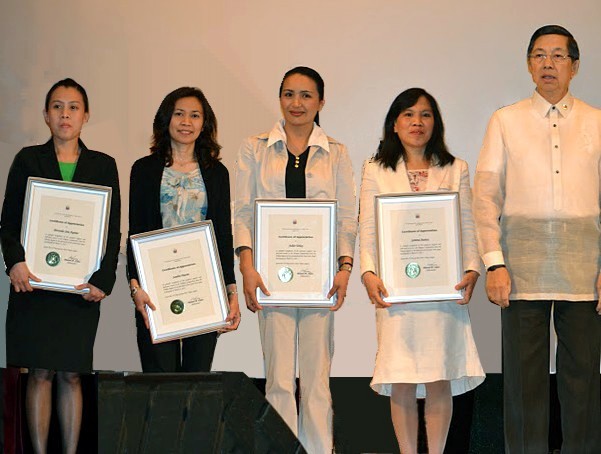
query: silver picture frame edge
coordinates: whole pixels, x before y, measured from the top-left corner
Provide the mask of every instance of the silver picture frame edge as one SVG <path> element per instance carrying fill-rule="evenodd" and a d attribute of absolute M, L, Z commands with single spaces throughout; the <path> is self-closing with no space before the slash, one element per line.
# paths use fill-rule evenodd
<path fill-rule="evenodd" d="M 376 239 L 376 261 L 377 273 L 382 279 L 382 258 L 380 240 L 380 232 L 382 221 L 380 217 L 379 209 L 381 205 L 380 201 L 387 199 L 399 199 L 404 198 L 411 199 L 426 198 L 435 199 L 450 200 L 453 204 L 453 213 L 455 221 L 456 231 L 456 246 L 457 254 L 454 261 L 457 269 L 457 282 L 460 282 L 462 277 L 463 259 L 461 211 L 461 205 L 459 191 L 449 191 L 441 192 L 423 191 L 425 192 L 407 193 L 384 193 L 375 195 L 374 208 L 374 212 Z M 384 298 L 385 302 L 396 304 L 401 303 L 437 302 L 448 301 L 457 301 L 462 299 L 461 291 L 451 293 L 433 293 L 421 295 L 400 296 L 396 296 Z"/>
<path fill-rule="evenodd" d="M 22 216 L 21 239 L 21 244 L 25 247 L 28 239 L 31 215 L 31 199 L 34 186 L 41 185 L 69 188 L 77 190 L 85 190 L 89 192 L 100 192 L 104 193 L 103 200 L 102 218 L 101 222 L 103 226 L 101 233 L 102 238 L 101 245 L 96 242 L 96 258 L 95 262 L 97 271 L 106 251 L 106 246 L 108 238 L 109 219 L 112 200 L 112 188 L 108 186 L 97 185 L 88 183 L 73 182 L 29 176 L 27 183 Z M 89 293 L 89 288 L 85 288 L 81 290 L 75 289 L 73 285 L 45 281 L 37 282 L 30 279 L 29 282 L 32 287 L 37 289 L 63 292 L 77 294 L 85 294 Z"/>
<path fill-rule="evenodd" d="M 314 206 L 327 206 L 331 215 L 328 229 L 329 235 L 328 249 L 330 257 L 328 264 L 328 276 L 331 284 L 336 273 L 337 229 L 337 215 L 338 201 L 335 199 L 319 199 L 297 198 L 284 199 L 270 198 L 256 198 L 254 212 L 255 220 L 253 246 L 254 266 L 258 273 L 262 252 L 260 248 L 258 231 L 261 227 L 261 220 L 260 211 L 262 207 L 269 206 L 278 206 L 293 207 L 297 204 L 299 207 Z M 268 307 L 324 308 L 330 308 L 336 306 L 337 294 L 328 299 L 318 300 L 310 300 L 293 298 L 284 300 L 280 299 L 278 300 L 274 299 L 268 300 L 261 296 L 261 290 L 257 287 L 256 292 L 257 301 L 263 306 Z"/>
<path fill-rule="evenodd" d="M 219 304 L 223 321 L 205 324 L 200 327 L 178 330 L 165 334 L 158 334 L 153 312 L 148 306 L 146 310 L 149 320 L 151 339 L 154 344 L 180 339 L 213 332 L 230 325 L 225 320 L 229 313 L 230 309 L 217 243 L 212 221 L 207 220 L 186 224 L 130 235 L 130 242 L 138 275 L 144 282 L 144 288 L 146 280 L 145 273 L 143 268 L 140 247 L 141 243 L 154 237 L 159 239 L 179 233 L 191 233 L 195 230 L 209 238 L 211 268 L 218 285 L 217 291 L 219 299 Z"/>

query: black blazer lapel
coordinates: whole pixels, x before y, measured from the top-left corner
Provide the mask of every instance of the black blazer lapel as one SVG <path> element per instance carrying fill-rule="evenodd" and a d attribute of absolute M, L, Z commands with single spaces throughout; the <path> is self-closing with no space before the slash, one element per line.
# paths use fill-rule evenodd
<path fill-rule="evenodd" d="M 94 175 L 98 172 L 103 170 L 99 168 L 95 168 L 94 163 L 94 155 L 87 148 L 80 138 L 79 143 L 81 152 L 77 162 L 77 164 L 73 178 L 73 182 L 85 182 L 94 181 Z"/>
<path fill-rule="evenodd" d="M 42 148 L 37 155 L 39 162 L 39 166 L 40 174 L 47 178 L 57 180 L 62 180 L 62 178 L 52 139 L 51 139 L 43 145 Z"/>

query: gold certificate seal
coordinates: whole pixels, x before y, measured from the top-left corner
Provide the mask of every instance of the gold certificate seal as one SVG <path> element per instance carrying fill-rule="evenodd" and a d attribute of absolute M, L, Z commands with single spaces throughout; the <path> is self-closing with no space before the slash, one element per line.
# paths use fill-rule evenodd
<path fill-rule="evenodd" d="M 290 268 L 286 266 L 281 268 L 278 271 L 278 278 L 279 278 L 281 282 L 286 283 L 290 282 L 293 278 L 294 274 L 291 268 Z"/>
<path fill-rule="evenodd" d="M 415 262 L 411 262 L 406 265 L 405 272 L 408 277 L 412 279 L 416 278 L 420 275 L 421 271 L 421 270 L 420 266 L 416 263 Z"/>

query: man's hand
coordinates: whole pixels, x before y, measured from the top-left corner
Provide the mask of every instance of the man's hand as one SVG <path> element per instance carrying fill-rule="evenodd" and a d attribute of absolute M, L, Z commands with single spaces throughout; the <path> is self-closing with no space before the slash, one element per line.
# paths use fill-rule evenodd
<path fill-rule="evenodd" d="M 486 291 L 489 301 L 503 308 L 509 307 L 509 296 L 511 289 L 511 282 L 507 267 L 500 267 L 492 271 L 488 271 L 486 274 Z"/>

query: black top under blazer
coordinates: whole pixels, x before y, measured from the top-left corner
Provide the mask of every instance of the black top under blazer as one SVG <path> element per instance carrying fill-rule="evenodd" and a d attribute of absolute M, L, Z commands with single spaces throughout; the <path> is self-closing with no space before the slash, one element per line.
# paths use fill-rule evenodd
<path fill-rule="evenodd" d="M 136 161 L 132 167 L 130 178 L 129 216 L 129 235 L 146 232 L 163 228 L 160 206 L 160 188 L 165 162 L 158 154 L 151 154 Z M 229 174 L 227 169 L 221 162 L 217 162 L 211 167 L 201 169 L 201 173 L 205 186 L 208 206 L 206 220 L 212 220 L 224 279 L 226 285 L 235 283 L 232 228 L 231 223 L 230 192 Z M 127 272 L 128 280 L 133 279 L 139 280 L 131 245 L 128 237 L 127 260 Z"/>

